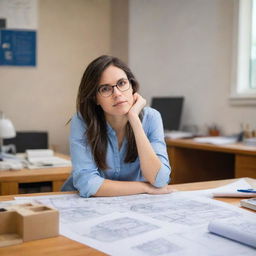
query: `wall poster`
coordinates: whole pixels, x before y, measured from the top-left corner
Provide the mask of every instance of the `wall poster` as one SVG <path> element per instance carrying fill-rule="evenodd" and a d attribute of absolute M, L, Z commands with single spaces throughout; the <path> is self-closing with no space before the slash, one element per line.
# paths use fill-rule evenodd
<path fill-rule="evenodd" d="M 9 66 L 36 66 L 37 36 L 37 0 L 0 0 L 0 65 Z"/>

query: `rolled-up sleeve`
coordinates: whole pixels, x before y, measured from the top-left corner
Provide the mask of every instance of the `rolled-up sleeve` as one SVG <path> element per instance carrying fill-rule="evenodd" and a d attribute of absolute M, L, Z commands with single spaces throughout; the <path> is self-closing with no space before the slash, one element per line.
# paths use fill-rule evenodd
<path fill-rule="evenodd" d="M 162 187 L 166 185 L 170 182 L 170 178 L 171 168 L 169 162 L 167 151 L 166 142 L 165 144 L 163 125 L 161 116 L 159 112 L 153 109 L 151 109 L 150 113 L 147 118 L 146 123 L 150 124 L 148 130 L 148 138 L 156 154 L 161 162 L 161 167 L 158 172 L 155 179 L 154 186 L 157 187 Z"/>
<path fill-rule="evenodd" d="M 85 197 L 89 197 L 97 192 L 104 180 L 104 178 L 100 176 L 100 173 L 94 161 L 91 151 L 90 147 L 85 141 L 85 133 L 86 127 L 84 122 L 79 115 L 74 115 L 71 121 L 70 142 L 70 150 L 73 170 L 72 174 L 73 182 L 74 187 L 79 191 L 80 196 Z"/>

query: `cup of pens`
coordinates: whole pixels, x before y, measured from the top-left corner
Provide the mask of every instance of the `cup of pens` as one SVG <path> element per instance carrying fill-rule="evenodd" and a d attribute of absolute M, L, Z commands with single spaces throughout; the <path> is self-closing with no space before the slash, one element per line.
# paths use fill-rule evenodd
<path fill-rule="evenodd" d="M 220 128 L 216 125 L 210 125 L 212 126 L 208 126 L 208 135 L 211 136 L 220 136 Z"/>
<path fill-rule="evenodd" d="M 252 146 L 256 146 L 256 129 L 252 129 L 250 125 L 248 124 L 244 125 L 243 123 L 242 125 L 243 137 L 243 142 L 245 145 Z"/>

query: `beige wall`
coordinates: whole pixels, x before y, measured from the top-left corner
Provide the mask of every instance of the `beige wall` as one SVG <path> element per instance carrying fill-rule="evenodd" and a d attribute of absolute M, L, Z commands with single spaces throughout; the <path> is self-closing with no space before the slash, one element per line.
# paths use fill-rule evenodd
<path fill-rule="evenodd" d="M 111 9 L 109 0 L 89 0 L 91 1 L 77 0 L 73 1 L 67 0 L 40 0 L 38 8 L 39 25 L 38 32 L 38 62 L 37 67 L 33 68 L 29 67 L 0 67 L 0 108 L 13 122 L 17 130 L 44 130 L 49 131 L 50 145 L 56 145 L 58 151 L 68 153 L 68 139 L 69 127 L 65 125 L 70 116 L 75 112 L 75 102 L 77 91 L 82 74 L 85 68 L 90 61 L 102 54 L 109 54 L 111 50 L 110 33 L 111 35 Z"/>
<path fill-rule="evenodd" d="M 56 145 L 58 150 L 64 153 L 68 153 L 68 139 L 69 127 L 64 125 L 75 110 L 75 99 L 81 76 L 85 68 L 90 61 L 101 54 L 112 54 L 118 56 L 129 63 L 142 85 L 142 93 L 150 103 L 152 96 L 184 95 L 186 99 L 182 124 L 196 124 L 203 128 L 207 124 L 218 123 L 226 133 L 237 132 L 241 122 L 250 123 L 256 126 L 255 119 L 256 110 L 255 106 L 231 106 L 228 100 L 231 80 L 230 76 L 232 56 L 231 52 L 233 19 L 232 14 L 233 0 L 132 0 L 39 0 L 38 57 L 38 64 L 36 68 L 24 67 L 0 67 L 0 108 L 14 123 L 17 130 L 45 130 L 49 131 L 51 145 Z"/>
<path fill-rule="evenodd" d="M 129 64 L 141 82 L 142 88 L 141 92 L 150 103 L 152 96 L 170 96 L 185 95 L 185 105 L 182 124 L 196 124 L 204 131 L 207 124 L 217 123 L 226 134 L 240 131 L 240 123 L 249 123 L 256 127 L 256 106 L 231 106 L 229 100 L 231 81 L 232 49 L 233 14 L 234 0 L 139 0 L 130 0 L 129 33 Z"/>
<path fill-rule="evenodd" d="M 128 47 L 129 39 L 128 41 L 129 19 L 129 0 L 111 0 L 111 52 L 113 56 L 116 56 L 123 60 L 124 62 L 128 63 Z"/>

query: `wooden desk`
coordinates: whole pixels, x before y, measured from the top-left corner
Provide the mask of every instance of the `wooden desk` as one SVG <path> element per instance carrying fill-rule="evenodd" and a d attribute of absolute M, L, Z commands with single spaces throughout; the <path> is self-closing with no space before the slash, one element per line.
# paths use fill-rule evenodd
<path fill-rule="evenodd" d="M 256 147 L 248 146 L 238 143 L 236 144 L 220 145 L 221 146 L 195 142 L 191 139 L 167 139 L 166 141 L 168 149 L 168 153 L 172 168 L 172 183 L 179 183 L 203 181 L 211 180 L 246 177 L 256 178 Z"/>
<path fill-rule="evenodd" d="M 11 170 L 5 171 L 0 171 L 0 195 L 11 195 L 19 193 L 19 183 L 31 183 L 48 181 L 52 182 L 52 190 L 58 192 L 56 191 L 60 191 L 61 186 L 71 173 L 71 167 L 50 167 L 52 168 L 34 169 Z M 68 157 L 64 155 L 58 154 L 56 155 L 63 157 L 67 159 Z"/>
<path fill-rule="evenodd" d="M 79 256 L 90 255 L 92 256 L 105 255 L 105 254 L 87 246 L 71 240 L 67 238 L 62 236 L 58 236 L 58 237 L 39 240 L 27 242 L 18 245 L 0 248 L 0 255 L 2 256 L 13 255 L 11 256 L 30 255 L 35 255 L 39 256 L 50 255 L 75 256 Z M 183 191 L 203 189 L 207 189 L 216 187 L 224 185 L 235 181 L 235 179 L 231 179 L 229 180 L 223 180 L 203 182 L 183 184 L 173 185 L 173 188 Z M 218 198 L 217 200 L 232 204 L 239 207 L 239 203 L 242 198 Z M 13 200 L 14 196 L 0 196 L 0 201 L 9 200 Z M 250 179 L 246 180 L 256 188 L 256 180 Z M 49 194 L 56 194 L 73 193 L 71 192 L 59 192 L 55 193 L 47 193 Z M 25 196 L 45 195 L 46 193 L 41 193 L 39 194 L 31 194 Z"/>

